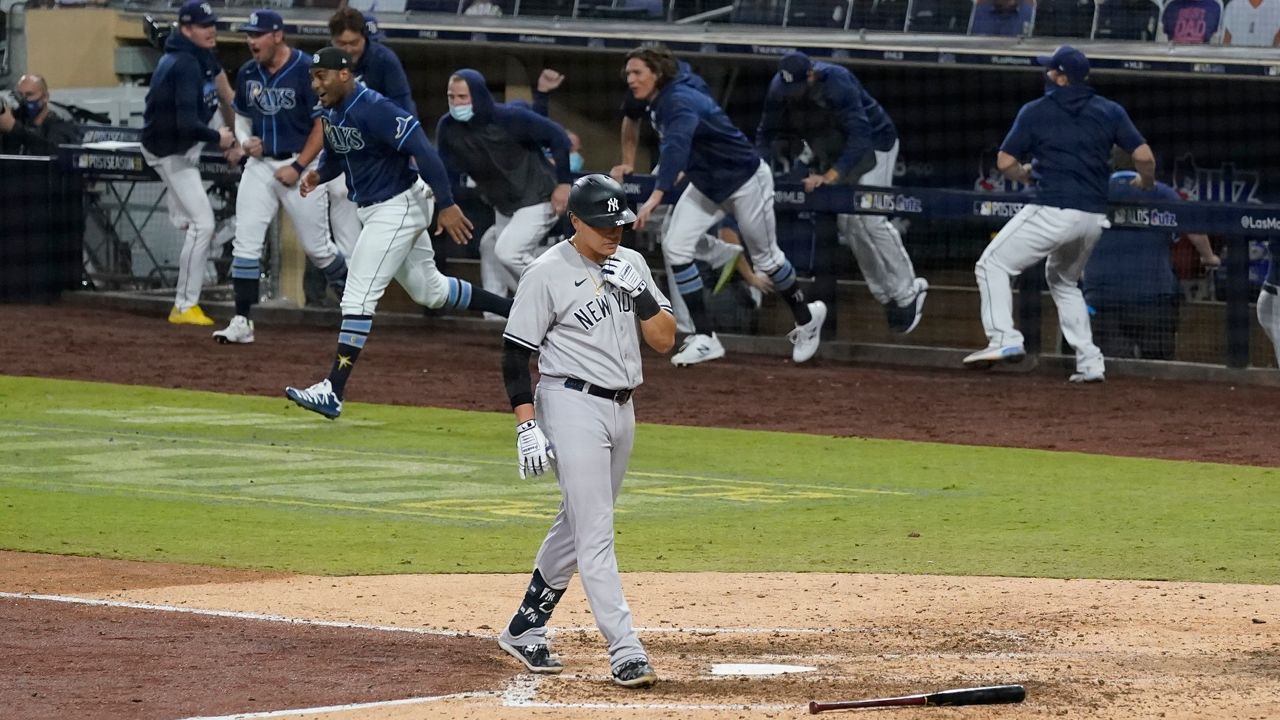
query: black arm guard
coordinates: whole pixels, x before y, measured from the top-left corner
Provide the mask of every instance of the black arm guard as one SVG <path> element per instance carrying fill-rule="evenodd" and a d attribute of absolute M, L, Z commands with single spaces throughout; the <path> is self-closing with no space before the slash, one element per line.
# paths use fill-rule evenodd
<path fill-rule="evenodd" d="M 509 340 L 504 340 L 504 347 L 502 359 L 502 374 L 507 393 L 513 408 L 523 404 L 532 404 L 534 400 L 531 387 L 531 376 L 529 368 L 529 364 L 532 354 L 530 350 Z"/>
<path fill-rule="evenodd" d="M 654 296 L 647 287 L 639 295 L 634 298 L 635 302 L 635 311 L 640 320 L 647 320 L 657 315 L 661 309 Z"/>

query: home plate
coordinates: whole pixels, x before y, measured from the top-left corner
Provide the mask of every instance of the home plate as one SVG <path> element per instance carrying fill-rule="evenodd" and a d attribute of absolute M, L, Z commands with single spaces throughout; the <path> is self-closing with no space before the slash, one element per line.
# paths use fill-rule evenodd
<path fill-rule="evenodd" d="M 713 664 L 711 668 L 711 675 L 767 676 L 794 673 L 799 673 L 816 671 L 817 667 L 807 666 L 772 664 L 743 663 L 739 664 Z"/>

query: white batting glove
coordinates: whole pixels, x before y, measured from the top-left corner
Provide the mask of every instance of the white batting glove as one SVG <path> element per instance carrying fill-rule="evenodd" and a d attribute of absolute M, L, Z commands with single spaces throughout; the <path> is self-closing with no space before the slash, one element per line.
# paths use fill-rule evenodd
<path fill-rule="evenodd" d="M 517 446 L 520 463 L 519 470 L 521 479 L 525 479 L 529 475 L 542 475 L 550 465 L 550 461 L 555 460 L 554 452 L 549 442 L 535 420 L 530 420 L 517 425 Z"/>
<path fill-rule="evenodd" d="M 602 264 L 602 274 L 604 281 L 626 292 L 633 297 L 637 297 L 647 290 L 647 283 L 636 269 L 630 263 L 613 255 Z"/>

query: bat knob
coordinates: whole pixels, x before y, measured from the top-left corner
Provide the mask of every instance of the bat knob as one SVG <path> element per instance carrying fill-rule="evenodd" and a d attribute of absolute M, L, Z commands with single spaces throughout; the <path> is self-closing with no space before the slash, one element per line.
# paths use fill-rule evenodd
<path fill-rule="evenodd" d="M 808 707 L 809 714 L 817 714 L 821 711 L 816 701 L 810 701 Z"/>

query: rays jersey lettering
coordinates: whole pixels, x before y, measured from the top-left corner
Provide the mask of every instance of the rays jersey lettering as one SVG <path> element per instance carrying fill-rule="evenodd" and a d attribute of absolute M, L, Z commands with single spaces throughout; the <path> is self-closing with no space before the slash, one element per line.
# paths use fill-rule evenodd
<path fill-rule="evenodd" d="M 272 116 L 284 110 L 292 110 L 297 106 L 295 89 L 291 88 L 280 88 L 264 86 L 260 81 L 252 80 L 246 83 L 249 105 L 265 115 Z"/>
<path fill-rule="evenodd" d="M 351 152 L 365 149 L 365 142 L 358 128 L 332 125 L 327 118 L 324 122 L 324 134 L 328 148 L 339 154 L 347 154 Z"/>
<path fill-rule="evenodd" d="M 201 93 L 202 101 L 206 109 L 210 111 L 216 111 L 219 102 L 217 93 L 216 82 L 212 79 L 208 79 L 203 83 Z M 211 112 L 209 117 L 212 117 Z"/>
<path fill-rule="evenodd" d="M 274 74 L 252 59 L 242 65 L 237 73 L 234 107 L 237 113 L 251 119 L 253 134 L 262 140 L 265 152 L 273 156 L 300 152 L 311 132 L 315 118 L 319 117 L 318 100 L 310 86 L 309 72 L 312 57 L 294 48 L 284 65 Z"/>
<path fill-rule="evenodd" d="M 339 107 L 324 110 L 325 153 L 322 166 L 335 161 L 346 175 L 350 199 L 358 203 L 380 202 L 395 196 L 413 186 L 419 176 L 410 163 L 410 156 L 402 149 L 412 134 L 421 132 L 417 118 L 367 86 L 357 85 L 355 93 Z"/>

